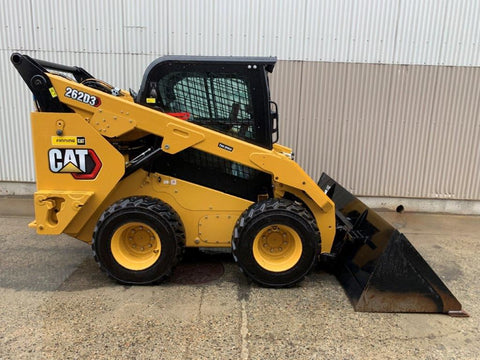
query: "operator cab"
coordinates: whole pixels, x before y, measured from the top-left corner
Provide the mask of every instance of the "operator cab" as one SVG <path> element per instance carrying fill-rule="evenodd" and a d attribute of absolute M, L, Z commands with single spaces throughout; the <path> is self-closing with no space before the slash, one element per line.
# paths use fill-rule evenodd
<path fill-rule="evenodd" d="M 164 56 L 151 63 L 145 72 L 136 102 L 194 123 L 241 139 L 271 150 L 273 142 L 272 135 L 277 135 L 277 119 L 276 106 L 271 107 L 267 73 L 272 72 L 277 58 L 245 57 L 209 57 L 187 56 Z"/>

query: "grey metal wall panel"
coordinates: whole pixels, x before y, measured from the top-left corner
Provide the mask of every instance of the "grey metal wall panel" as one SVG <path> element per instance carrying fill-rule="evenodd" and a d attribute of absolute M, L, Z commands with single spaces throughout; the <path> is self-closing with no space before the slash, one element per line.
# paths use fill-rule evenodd
<path fill-rule="evenodd" d="M 367 196 L 410 197 L 474 200 L 480 199 L 480 123 L 478 116 L 480 109 L 480 68 L 391 65 L 288 62 L 292 73 L 301 73 L 300 97 L 291 98 L 287 92 L 274 91 L 273 96 L 280 106 L 280 113 L 289 114 L 281 117 L 282 128 L 289 133 L 283 137 L 296 153 L 296 159 L 315 180 L 324 170 L 356 194 Z M 279 81 L 273 88 L 285 87 L 286 77 L 272 78 Z"/>
<path fill-rule="evenodd" d="M 408 197 L 423 196 L 424 190 L 421 184 L 425 176 L 425 170 L 428 151 L 428 144 L 432 122 L 432 113 L 436 91 L 436 84 L 439 67 L 427 66 L 411 66 L 404 65 L 392 67 L 390 98 L 388 110 L 388 115 L 384 120 L 388 125 L 385 132 L 385 145 L 379 167 L 378 175 L 380 179 L 377 190 L 378 194 L 382 196 L 388 196 L 388 194 L 401 194 Z"/>
<path fill-rule="evenodd" d="M 29 113 L 33 108 L 32 94 L 19 77 L 17 72 L 11 64 L 9 59 L 11 51 L 7 50 L 0 50 L 0 68 L 2 72 L 1 92 L 2 96 L 2 101 L 0 101 L 0 154 L 0 180 L 15 181 L 34 181 L 33 156 Z"/>
<path fill-rule="evenodd" d="M 425 163 L 425 174 L 422 193 L 429 197 L 464 199 L 475 195 L 480 198 L 479 186 L 480 178 L 480 123 L 479 119 L 480 107 L 480 93 L 478 84 L 480 83 L 480 68 L 459 68 L 443 67 L 438 70 L 435 101 L 432 111 L 432 121 L 429 140 L 427 157 Z"/>
<path fill-rule="evenodd" d="M 295 61 L 279 61 L 276 65 L 273 74 L 269 75 L 269 80 L 271 88 L 271 96 L 272 100 L 277 102 L 279 107 L 279 143 L 286 146 L 293 147 L 297 147 L 298 125 L 300 117 L 300 112 L 302 92 L 302 78 L 303 62 Z"/>
<path fill-rule="evenodd" d="M 336 174 L 338 167 L 337 163 L 341 150 L 345 100 L 345 83 L 347 79 L 347 67 L 329 63 L 322 63 L 322 67 L 317 65 L 321 63 L 306 62 L 302 67 L 300 98 L 297 119 L 282 119 L 282 121 L 294 121 L 298 128 L 298 134 L 293 145 L 296 153 L 296 159 L 316 181 L 322 170 L 329 172 L 332 176 Z M 281 110 L 286 102 L 279 99 Z"/>
<path fill-rule="evenodd" d="M 356 193 L 371 194 L 379 189 L 378 183 L 382 172 L 379 166 L 379 160 L 384 151 L 384 135 L 387 124 L 390 83 L 392 68 L 388 65 L 348 64 L 348 76 L 345 85 L 343 126 L 339 145 L 341 149 L 337 161 L 337 169 L 339 181 Z"/>

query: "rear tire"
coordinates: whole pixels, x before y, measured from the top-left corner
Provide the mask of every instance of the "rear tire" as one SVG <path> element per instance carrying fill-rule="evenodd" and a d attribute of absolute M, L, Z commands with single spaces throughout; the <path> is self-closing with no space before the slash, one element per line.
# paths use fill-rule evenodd
<path fill-rule="evenodd" d="M 271 199 L 254 204 L 241 215 L 235 227 L 232 240 L 232 252 L 235 260 L 246 275 L 259 284 L 270 287 L 288 287 L 300 282 L 310 271 L 315 264 L 320 250 L 320 235 L 315 220 L 309 211 L 302 204 L 285 199 Z"/>
<path fill-rule="evenodd" d="M 100 267 L 111 277 L 122 283 L 129 284 L 145 284 L 161 282 L 171 274 L 173 268 L 181 259 L 185 240 L 184 229 L 179 217 L 172 208 L 160 200 L 149 197 L 131 197 L 119 201 L 110 206 L 101 216 L 94 230 L 92 245 L 94 256 Z"/>

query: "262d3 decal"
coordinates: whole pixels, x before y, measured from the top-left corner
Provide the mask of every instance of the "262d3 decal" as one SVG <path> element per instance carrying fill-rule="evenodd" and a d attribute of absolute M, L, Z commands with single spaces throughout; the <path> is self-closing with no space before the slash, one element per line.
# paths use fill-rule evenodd
<path fill-rule="evenodd" d="M 102 164 L 96 153 L 91 149 L 65 149 L 53 148 L 48 151 L 49 167 L 53 173 L 71 173 L 74 178 L 80 180 L 88 180 L 95 179 L 99 172 L 102 166 Z"/>
<path fill-rule="evenodd" d="M 95 96 L 76 89 L 73 89 L 69 87 L 67 87 L 65 91 L 65 97 L 67 97 L 80 102 L 91 105 L 92 106 L 97 107 L 101 104 L 101 100 Z"/>

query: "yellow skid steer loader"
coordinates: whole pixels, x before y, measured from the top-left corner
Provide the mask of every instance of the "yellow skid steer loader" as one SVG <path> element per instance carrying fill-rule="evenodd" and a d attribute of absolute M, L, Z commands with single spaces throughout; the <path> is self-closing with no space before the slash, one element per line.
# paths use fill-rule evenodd
<path fill-rule="evenodd" d="M 459 302 L 404 236 L 324 173 L 317 184 L 294 162 L 292 150 L 278 143 L 278 113 L 276 103 L 270 100 L 268 73 L 273 71 L 276 58 L 166 56 L 155 60 L 146 70 L 138 93 L 113 87 L 89 74 L 86 70 L 35 59 L 15 52 L 10 60 L 33 93 L 36 109 L 31 115 L 37 185 L 34 196 L 35 220 L 30 225 L 40 234 L 66 234 L 91 244 L 95 260 L 108 275 L 121 283 L 132 284 L 157 283 L 166 279 L 180 260 L 185 247 L 230 248 L 235 260 L 245 274 L 259 284 L 269 287 L 287 287 L 298 283 L 320 262 L 328 262 L 358 311 L 447 313 L 451 315 L 465 315 Z"/>

